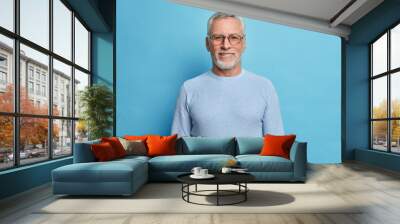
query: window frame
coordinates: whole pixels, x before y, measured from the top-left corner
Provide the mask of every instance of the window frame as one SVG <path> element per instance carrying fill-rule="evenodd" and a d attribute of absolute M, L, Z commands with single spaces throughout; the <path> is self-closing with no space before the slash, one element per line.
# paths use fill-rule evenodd
<path fill-rule="evenodd" d="M 400 117 L 392 117 L 392 113 L 391 109 L 392 105 L 391 93 L 392 89 L 391 83 L 392 75 L 396 75 L 396 73 L 400 72 L 400 67 L 395 68 L 391 69 L 391 30 L 396 27 L 400 25 L 400 21 L 397 21 L 380 34 L 374 39 L 368 43 L 369 57 L 369 114 L 369 149 L 373 151 L 377 151 L 382 152 L 399 155 L 400 152 L 396 152 L 392 151 L 392 139 L 391 132 L 392 127 L 391 123 L 396 120 L 400 121 Z M 386 77 L 387 96 L 387 102 L 386 109 L 387 111 L 386 118 L 373 118 L 373 82 L 374 80 L 382 77 Z M 386 34 L 387 36 L 387 64 L 386 71 L 382 73 L 374 75 L 373 72 L 373 44 Z M 387 130 L 386 131 L 387 138 L 386 139 L 386 151 L 374 148 L 373 139 L 374 141 L 373 130 L 373 125 L 372 125 L 374 121 L 386 121 Z"/>
<path fill-rule="evenodd" d="M 75 68 L 89 76 L 89 81 L 88 86 L 92 86 L 92 61 L 91 53 L 92 45 L 91 41 L 92 35 L 92 31 L 75 10 L 64 0 L 59 0 L 67 9 L 71 11 L 71 16 L 70 20 L 71 24 L 71 58 L 67 59 L 53 51 L 53 33 L 54 31 L 53 26 L 54 22 L 53 11 L 53 0 L 48 0 L 49 8 L 49 45 L 48 49 L 27 39 L 20 35 L 20 0 L 13 0 L 14 19 L 14 30 L 12 31 L 0 26 L 0 35 L 13 39 L 13 53 L 12 73 L 14 80 L 14 99 L 13 112 L 4 112 L 0 111 L 0 116 L 9 117 L 13 118 L 13 153 L 14 157 L 13 166 L 10 167 L 0 168 L 0 172 L 17 168 L 45 162 L 52 160 L 56 160 L 72 156 L 74 152 L 75 134 L 76 121 L 80 118 L 75 116 L 75 109 L 73 106 L 71 115 L 61 116 L 53 115 L 53 98 L 54 94 L 53 85 L 53 59 L 57 60 L 71 67 L 71 84 L 72 82 L 71 92 L 73 95 L 71 104 L 74 105 L 75 101 Z M 48 56 L 49 60 L 48 65 L 48 77 L 47 84 L 45 88 L 45 93 L 48 97 L 48 111 L 46 115 L 21 113 L 20 108 L 20 47 L 20 43 Z M 43 118 L 47 119 L 48 125 L 47 147 L 48 153 L 47 158 L 36 162 L 21 164 L 20 157 L 19 143 L 20 139 L 20 119 L 25 117 L 28 118 Z M 53 122 L 59 120 L 71 121 L 71 154 L 59 156 L 54 156 L 53 137 Z M 88 32 L 88 70 L 75 63 L 75 18 L 81 23 Z M 35 84 L 42 82 L 40 71 L 38 82 L 36 82 L 36 68 L 33 71 L 33 79 L 30 79 L 30 74 L 26 73 L 26 82 L 31 81 Z M 27 63 L 27 72 L 30 67 Z"/>

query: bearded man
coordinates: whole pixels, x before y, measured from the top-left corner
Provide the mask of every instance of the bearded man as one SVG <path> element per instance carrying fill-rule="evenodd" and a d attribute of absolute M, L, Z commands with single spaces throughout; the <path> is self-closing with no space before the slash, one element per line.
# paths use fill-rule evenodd
<path fill-rule="evenodd" d="M 184 82 L 181 88 L 177 102 L 171 132 L 181 137 L 186 136 L 221 137 L 259 137 L 267 134 L 280 135 L 284 134 L 278 96 L 270 80 L 241 68 L 241 57 L 246 47 L 245 28 L 243 21 L 240 17 L 218 12 L 209 18 L 207 26 L 206 48 L 210 53 L 213 65 L 211 70 Z"/>

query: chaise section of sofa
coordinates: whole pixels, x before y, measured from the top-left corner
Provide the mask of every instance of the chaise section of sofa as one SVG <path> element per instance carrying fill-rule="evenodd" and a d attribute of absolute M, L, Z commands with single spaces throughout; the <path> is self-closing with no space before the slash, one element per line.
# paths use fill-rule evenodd
<path fill-rule="evenodd" d="M 52 179 L 53 193 L 56 194 L 81 195 L 129 195 L 133 194 L 143 185 L 148 181 L 148 162 L 149 158 L 145 156 L 130 156 L 116 160 L 104 162 L 96 162 L 90 148 L 91 144 L 98 143 L 95 141 L 92 142 L 80 143 L 75 144 L 74 159 L 74 163 L 66 166 L 60 167 L 52 171 Z"/>

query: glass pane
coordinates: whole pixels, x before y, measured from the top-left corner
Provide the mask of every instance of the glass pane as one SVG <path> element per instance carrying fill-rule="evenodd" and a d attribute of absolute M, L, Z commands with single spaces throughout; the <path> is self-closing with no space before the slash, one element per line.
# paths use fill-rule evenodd
<path fill-rule="evenodd" d="M 48 146 L 48 119 L 40 118 L 21 117 L 20 120 L 20 164 L 25 164 L 37 162 L 43 160 L 49 159 Z"/>
<path fill-rule="evenodd" d="M 392 121 L 391 122 L 391 143 L 391 151 L 393 152 L 400 153 L 400 120 L 394 120 Z"/>
<path fill-rule="evenodd" d="M 86 29 L 80 22 L 76 17 L 75 19 L 75 63 L 86 69 L 89 69 L 89 33 Z"/>
<path fill-rule="evenodd" d="M 43 47 L 48 49 L 49 41 L 49 0 L 20 0 L 20 32 L 22 36 L 31 41 Z"/>
<path fill-rule="evenodd" d="M 394 69 L 400 67 L 400 24 L 391 30 L 391 69 Z"/>
<path fill-rule="evenodd" d="M 387 118 L 387 77 L 385 76 L 380 78 L 376 79 L 373 80 L 373 114 L 372 118 Z"/>
<path fill-rule="evenodd" d="M 58 157 L 72 154 L 72 121 L 70 120 L 53 120 L 53 136 L 52 134 L 53 140 L 53 157 Z"/>
<path fill-rule="evenodd" d="M 396 73 L 391 75 L 391 116 L 394 117 L 400 118 L 400 72 Z"/>
<path fill-rule="evenodd" d="M 13 20 L 14 14 L 14 5 L 13 7 L 14 1 L 12 0 L 0 0 L 0 7 L 1 11 L 0 16 L 0 26 L 7 29 L 11 31 L 14 31 L 13 25 L 14 26 Z"/>
<path fill-rule="evenodd" d="M 75 143 L 83 142 L 88 141 L 88 129 L 85 121 L 83 120 L 77 120 L 79 121 L 75 121 Z"/>
<path fill-rule="evenodd" d="M 0 166 L 0 170 L 3 169 L 7 168 L 12 167 L 14 163 L 13 148 L 13 118 L 9 116 L 0 116 Z"/>
<path fill-rule="evenodd" d="M 13 57 L 13 40 L 2 35 L 0 35 L 0 111 L 5 112 L 14 112 L 14 88 Z"/>
<path fill-rule="evenodd" d="M 71 55 L 72 47 L 71 43 L 72 31 L 72 23 L 71 25 L 72 12 L 59 0 L 53 0 L 53 18 L 54 16 L 53 25 L 53 51 L 71 61 Z"/>
<path fill-rule="evenodd" d="M 48 64 L 49 58 L 48 56 L 37 51 L 22 44 L 21 43 L 20 76 L 20 80 L 21 84 L 20 91 L 20 109 L 22 113 L 29 114 L 34 114 L 47 115 L 48 113 L 49 96 L 48 91 Z"/>
<path fill-rule="evenodd" d="M 373 63 L 372 65 L 373 69 L 373 73 L 374 77 L 376 75 L 387 71 L 387 34 L 385 34 L 374 43 L 373 42 L 372 49 L 373 47 L 372 55 Z"/>
<path fill-rule="evenodd" d="M 373 149 L 384 151 L 387 151 L 387 121 L 373 121 L 372 124 L 372 135 L 373 145 Z"/>
<path fill-rule="evenodd" d="M 72 83 L 71 66 L 65 64 L 59 61 L 54 59 L 53 62 L 53 115 L 67 117 L 72 117 Z"/>
<path fill-rule="evenodd" d="M 75 69 L 75 117 L 80 117 L 81 113 L 80 100 L 80 96 L 81 92 L 85 89 L 85 87 L 89 85 L 89 75 L 80 71 L 80 70 Z"/>

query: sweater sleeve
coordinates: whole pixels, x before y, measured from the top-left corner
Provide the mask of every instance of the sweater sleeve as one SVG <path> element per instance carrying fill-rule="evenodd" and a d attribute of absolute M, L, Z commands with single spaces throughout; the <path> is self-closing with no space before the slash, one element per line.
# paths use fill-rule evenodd
<path fill-rule="evenodd" d="M 191 127 L 191 123 L 187 98 L 187 94 L 185 90 L 184 85 L 182 85 L 177 101 L 171 130 L 171 134 L 178 134 L 179 137 L 188 136 L 190 136 Z"/>
<path fill-rule="evenodd" d="M 272 83 L 271 82 L 269 86 L 267 89 L 267 102 L 263 117 L 263 135 L 269 134 L 276 135 L 284 135 L 284 130 L 283 125 L 280 108 L 278 96 Z"/>

